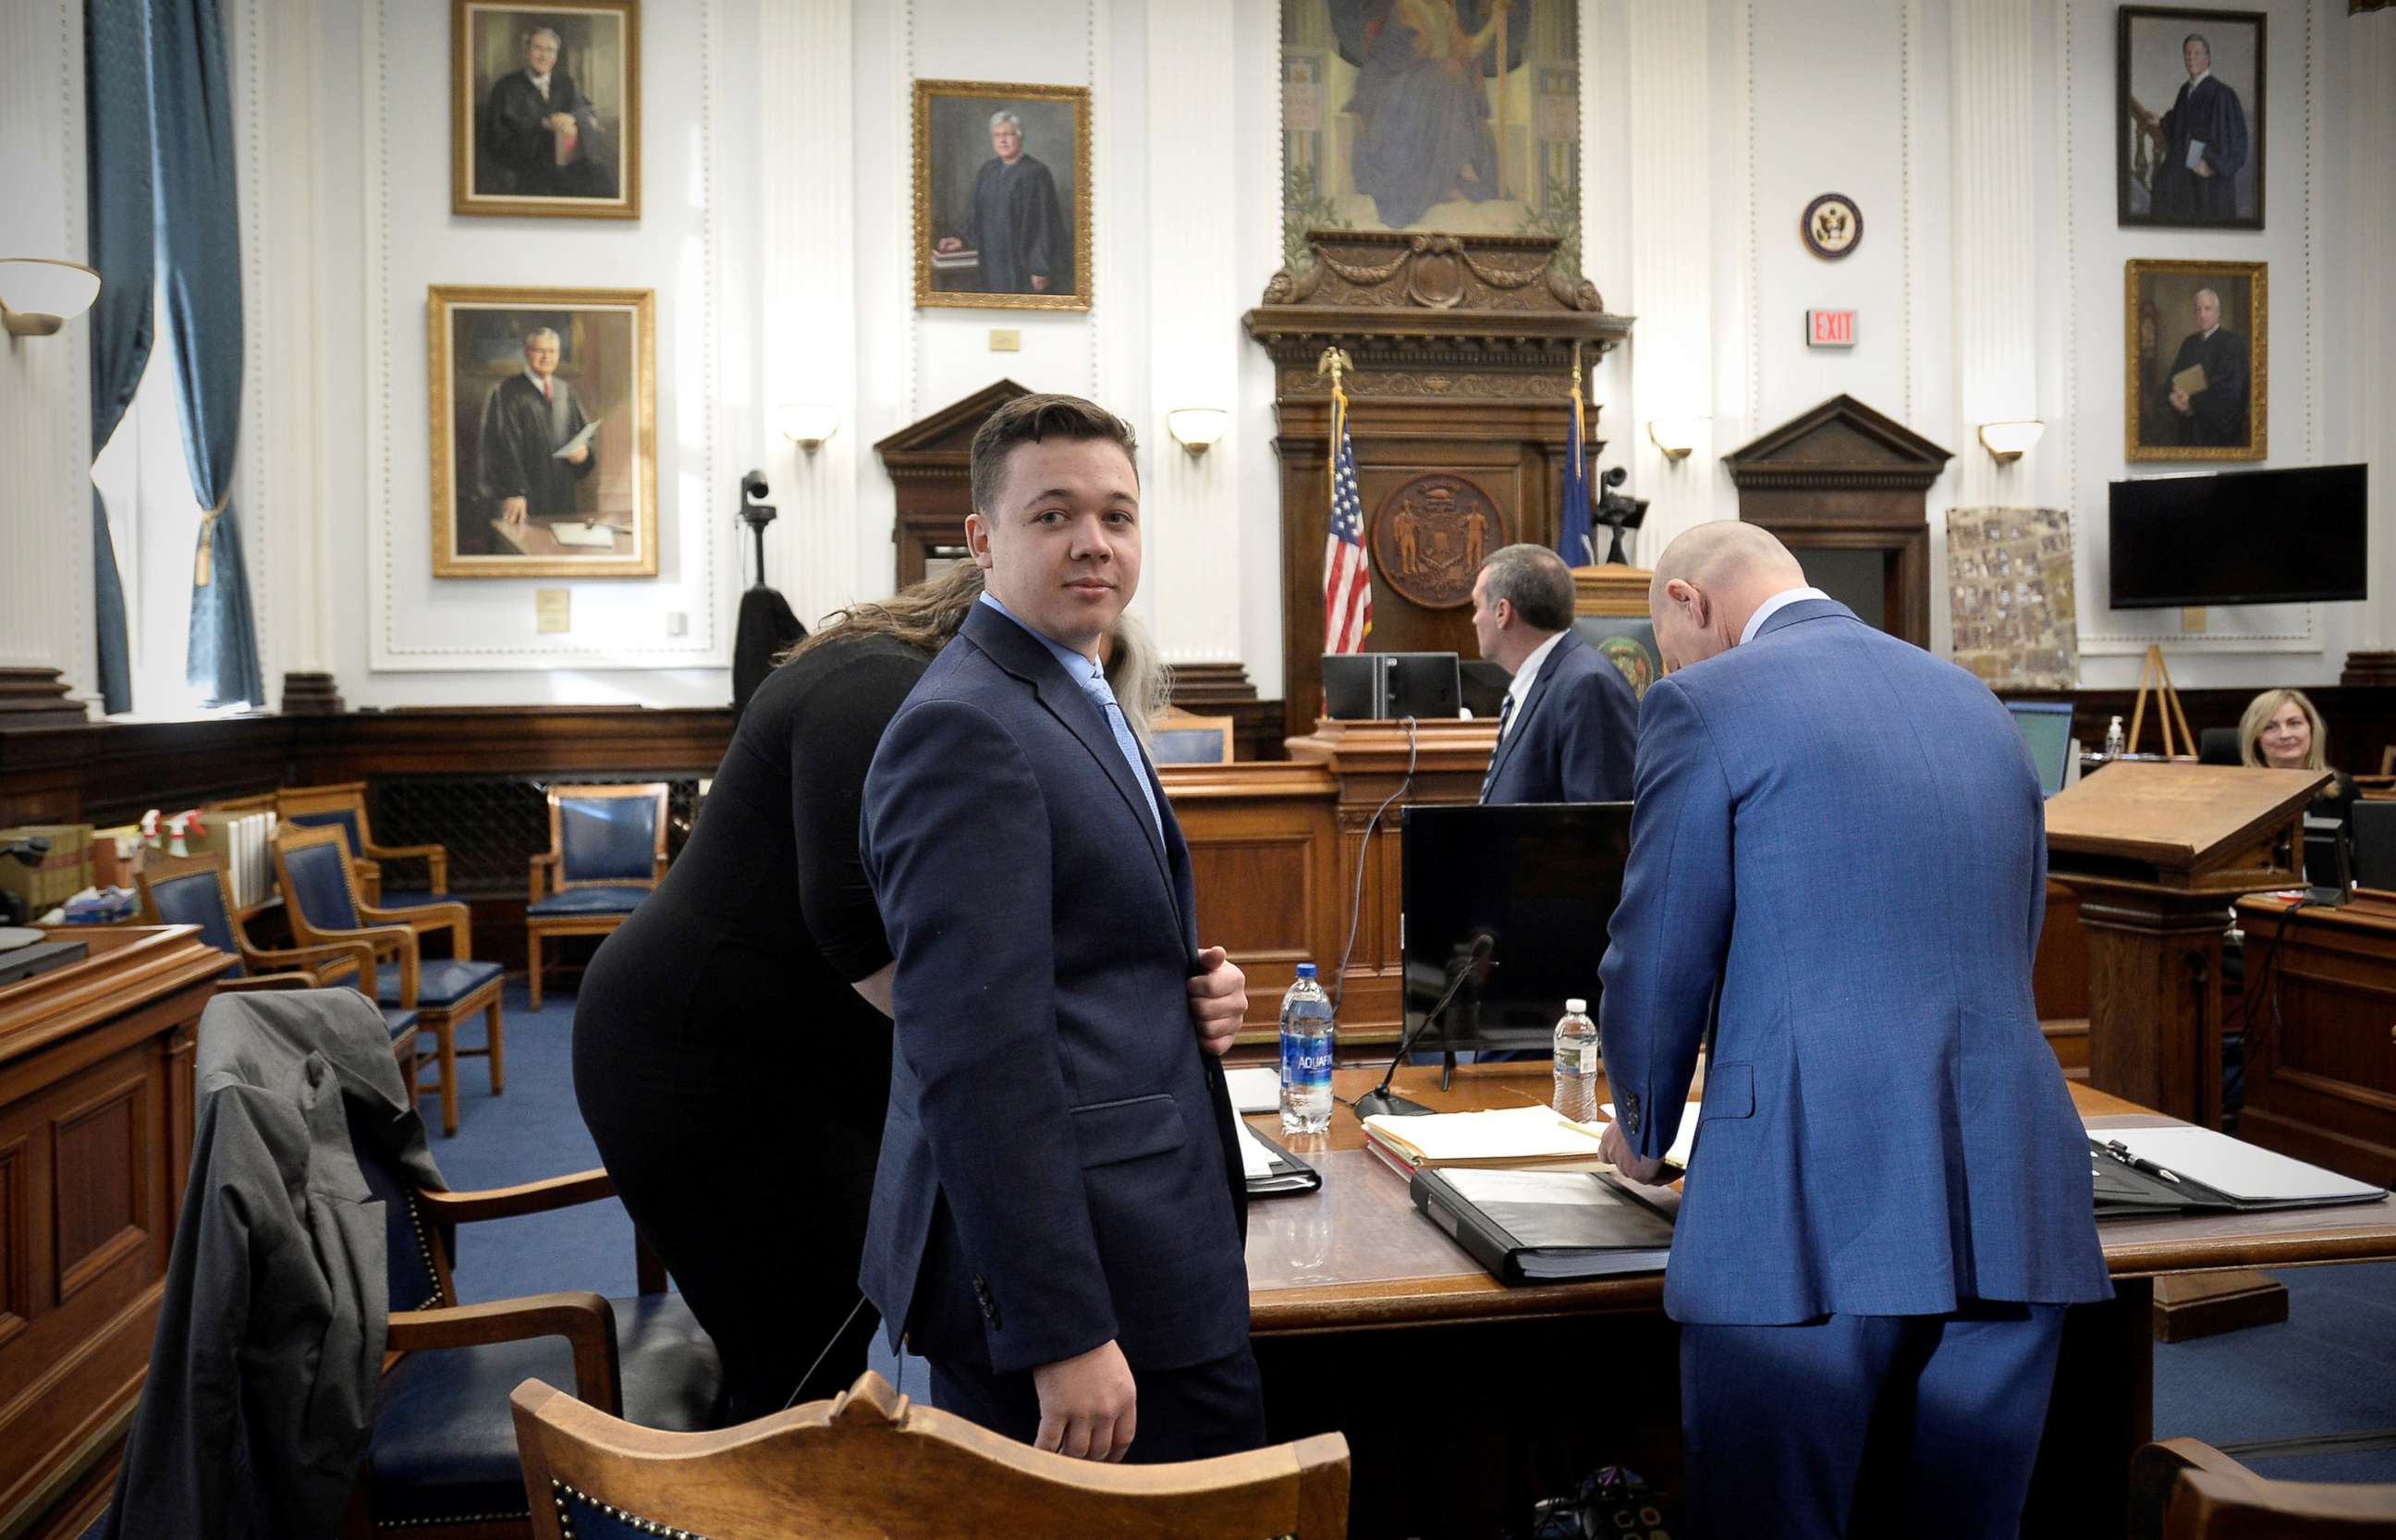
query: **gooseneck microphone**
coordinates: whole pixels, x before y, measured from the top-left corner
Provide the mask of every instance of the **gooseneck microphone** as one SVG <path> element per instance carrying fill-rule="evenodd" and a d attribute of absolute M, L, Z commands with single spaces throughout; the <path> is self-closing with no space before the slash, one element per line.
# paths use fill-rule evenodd
<path fill-rule="evenodd" d="M 1404 1037 L 1380 1082 L 1371 1091 L 1356 1098 L 1351 1108 L 1360 1121 L 1375 1115 L 1429 1115 L 1433 1109 L 1419 1102 L 1391 1093 L 1389 1088 L 1396 1069 L 1431 1025 L 1437 1021 L 1463 987 L 1491 957 L 1495 939 L 1485 932 L 1475 936 L 1469 952 L 1457 967 L 1444 993 L 1413 1029 Z"/>

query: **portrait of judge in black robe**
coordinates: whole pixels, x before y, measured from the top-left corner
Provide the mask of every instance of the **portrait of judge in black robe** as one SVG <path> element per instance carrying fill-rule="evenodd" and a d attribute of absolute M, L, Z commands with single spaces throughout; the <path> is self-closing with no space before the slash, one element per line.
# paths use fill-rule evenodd
<path fill-rule="evenodd" d="M 2173 107 L 2160 114 L 2147 113 L 2143 120 L 2161 143 L 2162 154 L 2152 175 L 2152 205 L 2154 214 L 2207 222 L 2232 220 L 2239 214 L 2235 177 L 2246 161 L 2249 151 L 2246 114 L 2236 92 L 2212 73 L 2211 45 L 2203 34 L 2190 33 L 2181 43 L 2189 81 L 2180 87 Z"/>
<path fill-rule="evenodd" d="M 1072 231 L 1050 167 L 1025 151 L 1023 126 L 1018 114 L 1003 110 L 992 114 L 988 127 L 993 154 L 978 170 L 965 221 L 958 234 L 938 238 L 934 249 L 943 255 L 969 249 L 978 251 L 981 293 L 1070 294 L 1075 287 Z"/>
<path fill-rule="evenodd" d="M 524 350 L 525 368 L 494 385 L 485 401 L 476 441 L 477 485 L 486 519 L 495 517 L 515 524 L 533 518 L 578 513 L 577 485 L 596 468 L 597 460 L 590 441 L 577 442 L 589 421 L 570 384 L 556 374 L 561 351 L 558 332 L 543 326 L 527 334 Z"/>
<path fill-rule="evenodd" d="M 2245 338 L 2222 325 L 2222 300 L 2216 289 L 2198 288 L 2192 301 L 2194 329 L 2182 340 L 2161 384 L 2162 408 L 2155 417 L 2174 429 L 2177 445 L 2198 447 L 2245 447 L 2251 443 L 2249 344 Z M 2202 383 L 2182 378 L 2192 368 L 2202 368 Z"/>
<path fill-rule="evenodd" d="M 452 92 L 453 130 L 465 143 L 457 164 L 465 185 L 453 187 L 454 213 L 573 218 L 631 218 L 638 216 L 636 28 L 629 0 L 595 0 L 571 10 L 524 9 L 462 0 L 462 54 Z"/>

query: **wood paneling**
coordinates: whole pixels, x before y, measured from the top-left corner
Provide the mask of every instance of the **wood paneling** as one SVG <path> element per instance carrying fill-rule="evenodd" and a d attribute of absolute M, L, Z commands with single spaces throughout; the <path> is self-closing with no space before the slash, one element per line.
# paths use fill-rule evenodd
<path fill-rule="evenodd" d="M 2396 902 L 2363 897 L 2336 910 L 2308 905 L 2288 918 L 2285 900 L 2258 896 L 2237 906 L 2246 935 L 2247 989 L 2261 992 L 2248 1019 L 2243 1137 L 2374 1183 L 2396 1186 Z"/>
<path fill-rule="evenodd" d="M 44 1536 L 78 1534 L 92 1507 L 91 1472 L 121 1437 L 146 1366 L 191 1148 L 191 1044 L 196 1020 L 228 959 L 198 942 L 192 927 L 136 927 L 83 932 L 92 955 L 83 962 L 0 990 L 0 1535 Z"/>

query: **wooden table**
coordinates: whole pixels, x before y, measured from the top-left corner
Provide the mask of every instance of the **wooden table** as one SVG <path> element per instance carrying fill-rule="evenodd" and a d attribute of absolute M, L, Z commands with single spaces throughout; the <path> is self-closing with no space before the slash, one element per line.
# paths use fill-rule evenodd
<path fill-rule="evenodd" d="M 144 1377 L 193 1142 L 194 1023 L 232 958 L 202 943 L 193 925 L 54 928 L 52 935 L 88 946 L 86 960 L 0 989 L 0 1536 L 36 1540 L 80 1535 L 106 1500 L 122 1439 Z"/>
<path fill-rule="evenodd" d="M 2382 1186 L 2396 1185 L 2396 901 L 2360 896 L 2340 909 L 2306 905 L 2290 917 L 2288 899 L 2262 894 L 2239 901 L 2237 910 L 2245 936 L 2245 988 L 2255 1005 L 2247 1016 L 2243 1138 Z"/>
<path fill-rule="evenodd" d="M 1354 1451 L 1351 1535 L 1493 1534 L 1524 1499 L 1561 1492 L 1595 1465 L 1620 1460 L 1662 1483 L 1679 1487 L 1677 1331 L 1661 1315 L 1661 1274 L 1556 1286 L 1507 1289 L 1414 1210 L 1404 1183 L 1364 1150 L 1360 1124 L 1343 1106 L 1326 1135 L 1285 1142 L 1324 1173 L 1320 1193 L 1251 1203 L 1247 1257 L 1254 1328 L 1274 1440 L 1338 1428 Z M 2114 1534 L 2123 1529 L 2129 1455 L 2151 1436 L 2151 1279 L 2168 1272 L 2396 1257 L 2396 1201 L 2375 1205 L 2200 1219 L 2146 1218 L 2109 1221 L 2100 1231 L 2118 1297 L 2070 1313 L 2026 1533 Z M 1507 1107 L 1548 1100 L 1551 1070 L 1494 1064 L 1459 1069 L 1452 1092 L 1439 1092 L 1435 1067 L 1400 1072 L 1404 1094 L 1446 1110 Z M 2076 1084 L 2074 1101 L 2090 1128 L 2161 1125 L 2176 1121 Z M 1351 1097 L 1378 1077 L 1360 1069 L 1335 1076 L 1337 1094 Z M 1278 1139 L 1278 1120 L 1270 1113 L 1249 1121 Z"/>
<path fill-rule="evenodd" d="M 515 524 L 498 517 L 488 521 L 495 537 L 520 555 L 551 558 L 601 558 L 630 554 L 634 538 L 629 514 L 607 514 L 588 516 L 535 517 Z M 612 543 L 606 549 L 593 546 L 569 546 L 558 540 L 551 526 L 559 524 L 588 524 L 609 532 Z"/>

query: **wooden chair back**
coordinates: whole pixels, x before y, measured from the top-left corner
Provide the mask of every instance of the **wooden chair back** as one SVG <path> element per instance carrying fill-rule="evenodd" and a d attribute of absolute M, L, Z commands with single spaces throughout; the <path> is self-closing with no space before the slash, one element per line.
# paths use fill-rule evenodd
<path fill-rule="evenodd" d="M 1033 1534 L 1071 1535 L 1083 1540 L 1186 1534 L 1226 1540 L 1323 1540 L 1346 1533 L 1350 1457 L 1345 1439 L 1335 1433 L 1224 1458 L 1151 1467 L 1096 1464 L 1037 1451 L 900 1396 L 871 1371 L 845 1393 L 717 1433 L 678 1434 L 647 1430 L 609 1416 L 536 1379 L 522 1383 L 512 1397 L 536 1540 L 602 1533 L 695 1533 L 714 1540 L 1014 1539 Z"/>
<path fill-rule="evenodd" d="M 343 830 L 352 857 L 365 857 L 372 839 L 366 808 L 366 781 L 280 789 L 274 793 L 273 807 L 279 823 L 291 823 L 305 827 L 337 827 Z"/>
<path fill-rule="evenodd" d="M 552 785 L 546 793 L 551 834 L 547 864 L 551 893 L 579 886 L 654 885 L 665 874 L 670 789 L 664 781 L 613 785 Z"/>
<path fill-rule="evenodd" d="M 253 949 L 243 927 L 233 896 L 225 857 L 215 855 L 150 861 L 135 875 L 142 918 L 147 924 L 187 923 L 197 925 L 203 942 L 241 960 L 230 975 L 237 977 L 246 971 Z"/>
<path fill-rule="evenodd" d="M 2396 1540 L 2396 1484 L 2279 1482 L 2263 1479 L 2233 1458 L 2195 1439 L 2176 1439 L 2146 1445 L 2133 1457 L 2131 1482 L 2129 1540 Z"/>
<path fill-rule="evenodd" d="M 1149 747 L 1151 758 L 1156 764 L 1221 764 L 1232 762 L 1235 719 L 1228 717 L 1205 717 L 1171 708 L 1151 720 Z"/>

